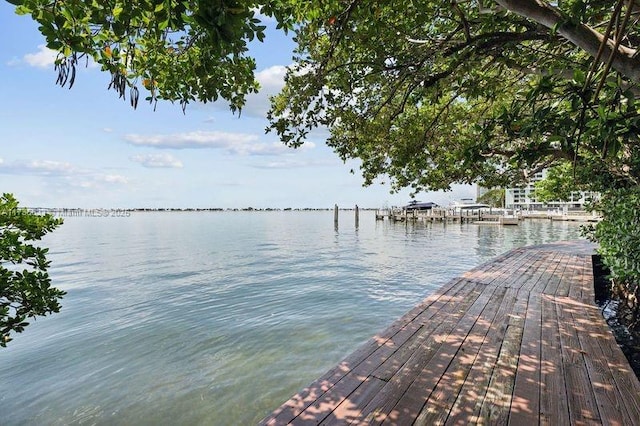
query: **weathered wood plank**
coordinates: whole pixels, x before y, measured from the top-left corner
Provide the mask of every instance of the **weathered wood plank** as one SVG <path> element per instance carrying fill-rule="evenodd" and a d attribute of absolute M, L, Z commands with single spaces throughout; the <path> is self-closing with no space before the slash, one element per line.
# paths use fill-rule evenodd
<path fill-rule="evenodd" d="M 568 297 L 575 300 L 581 300 L 583 283 L 582 277 L 585 273 L 585 265 L 584 258 L 576 256 L 572 256 L 571 260 L 567 264 L 563 278 L 568 281 L 569 284 L 566 292 L 562 293 L 558 292 L 557 295 Z"/>
<path fill-rule="evenodd" d="M 434 294 L 428 297 L 416 307 L 390 325 L 387 329 L 370 339 L 357 350 L 314 382 L 287 401 L 279 408 L 260 423 L 265 425 L 286 424 L 292 420 L 323 395 L 351 371 L 362 363 L 366 363 L 372 370 L 376 368 L 402 345 L 403 339 L 399 338 L 397 344 L 392 340 L 414 319 L 430 306 L 439 307 L 453 305 L 458 290 L 464 291 L 469 288 L 465 279 L 453 279 Z M 370 356 L 375 353 L 380 360 L 380 364 L 371 365 L 372 360 Z M 453 290 L 453 294 L 446 293 Z"/>
<path fill-rule="evenodd" d="M 589 256 L 585 256 L 583 262 L 584 260 L 584 267 L 582 277 L 582 292 L 580 298 L 583 302 L 590 304 L 595 304 L 595 286 L 593 272 L 593 257 Z"/>
<path fill-rule="evenodd" d="M 456 400 L 466 378 L 477 358 L 482 344 L 485 340 L 490 327 L 493 322 L 507 290 L 505 287 L 498 287 L 473 326 L 453 360 L 437 384 L 414 423 L 416 425 L 426 425 L 443 424 L 446 420 L 452 407 Z"/>
<path fill-rule="evenodd" d="M 524 269 L 528 268 L 531 259 L 536 256 L 535 252 L 517 249 L 503 255 L 495 264 L 490 262 L 463 274 L 462 277 L 473 281 L 489 285 L 493 284 L 496 285 L 504 282 L 510 278 L 517 268 Z"/>
<path fill-rule="evenodd" d="M 574 292 L 573 296 L 575 297 L 575 292 L 581 293 L 582 281 L 580 277 L 584 272 L 582 259 L 576 256 L 570 256 L 565 265 L 565 270 L 562 277 L 562 282 L 555 294 L 562 297 L 568 297 L 571 290 Z"/>
<path fill-rule="evenodd" d="M 456 400 L 451 409 L 445 425 L 465 425 L 478 422 L 478 418 L 496 362 L 507 329 L 509 316 L 515 304 L 518 290 L 514 288 L 507 288 L 504 298 L 491 326 L 486 338 L 480 347 L 479 354 L 474 363 Z"/>
<path fill-rule="evenodd" d="M 583 305 L 568 298 L 556 297 L 556 305 L 560 335 L 562 361 L 564 370 L 568 405 L 571 424 L 583 424 L 601 422 L 583 355 L 576 332 L 573 314 Z"/>
<path fill-rule="evenodd" d="M 415 370 L 414 380 L 410 384 L 402 398 L 397 402 L 386 418 L 394 422 L 401 418 L 405 421 L 413 420 L 418 416 L 431 393 L 459 350 L 466 337 L 497 288 L 490 286 L 486 286 L 483 292 L 455 326 L 454 330 L 450 333 L 432 337 L 441 343 L 433 356 L 426 364 Z"/>
<path fill-rule="evenodd" d="M 541 253 L 535 251 L 531 251 L 524 256 L 513 259 L 513 263 L 506 265 L 500 278 L 490 283 L 494 285 L 499 285 L 507 287 L 514 287 L 519 289 L 529 281 L 532 276 L 534 276 L 540 264 Z"/>
<path fill-rule="evenodd" d="M 586 304 L 582 307 L 583 311 L 577 314 L 572 314 L 574 327 L 575 327 L 591 385 L 600 416 L 603 424 L 616 425 L 624 425 L 633 424 L 616 389 L 614 376 L 609 368 L 609 361 L 605 356 L 598 341 L 613 338 L 608 328 L 603 329 L 597 325 L 603 321 L 598 309 L 594 306 Z"/>
<path fill-rule="evenodd" d="M 456 293 L 450 297 L 442 299 L 447 301 L 442 304 L 435 304 L 431 306 L 407 325 L 407 329 L 413 331 L 412 336 L 404 341 L 401 347 L 385 360 L 372 374 L 374 376 L 386 381 L 389 381 L 397 372 L 412 356 L 434 332 L 441 333 L 445 326 L 442 325 L 441 318 L 446 318 L 451 315 L 451 321 L 460 316 L 465 308 L 475 301 L 476 294 L 471 294 L 474 290 L 479 291 L 481 284 L 476 284 L 463 279 L 464 286 Z"/>
<path fill-rule="evenodd" d="M 567 254 L 557 252 L 553 254 L 553 263 L 548 265 L 548 268 L 544 277 L 541 281 L 540 289 L 540 293 L 555 295 L 559 287 L 563 286 L 562 277 L 566 267 L 566 262 L 568 258 Z"/>
<path fill-rule="evenodd" d="M 541 352 L 542 314 L 540 294 L 533 292 L 529 297 L 519 358 L 516 375 L 509 419 L 509 424 L 513 426 L 539 424 L 541 373 L 540 374 Z"/>
<path fill-rule="evenodd" d="M 331 425 L 358 424 L 363 417 L 361 413 L 362 409 L 371 398 L 387 383 L 374 377 L 368 377 L 362 384 L 349 398 L 338 405 L 334 412 L 322 420 L 322 425 Z"/>
<path fill-rule="evenodd" d="M 493 425 L 498 424 L 506 424 L 508 420 L 519 355 L 524 327 L 524 322 L 528 301 L 528 292 L 518 291 L 516 302 L 510 316 L 504 340 L 492 375 L 489 384 L 479 415 L 479 424 Z"/>
<path fill-rule="evenodd" d="M 521 286 L 522 290 L 541 292 L 553 277 L 555 269 L 560 262 L 561 254 L 556 252 L 549 252 L 539 251 L 534 267 L 534 269 L 530 275 L 521 277 L 514 277 L 524 282 Z"/>
<path fill-rule="evenodd" d="M 367 389 L 361 388 L 371 385 L 375 386 L 377 391 L 380 382 L 384 383 L 388 381 L 377 377 L 378 381 L 369 381 L 360 385 L 367 377 L 375 377 L 374 369 L 376 371 L 390 359 L 394 359 L 398 356 L 397 351 L 385 350 L 399 347 L 401 343 L 397 345 L 390 345 L 380 348 L 353 368 L 351 372 L 341 378 L 329 389 L 324 393 L 316 397 L 305 409 L 304 414 L 316 418 L 322 419 L 324 415 L 331 415 L 331 409 L 337 405 L 350 406 L 354 405 L 352 398 L 354 392 L 359 388 L 361 393 L 370 397 L 374 396 L 377 392 L 371 392 Z M 444 303 L 437 308 L 432 304 L 427 310 L 435 314 L 440 313 L 445 316 L 456 310 L 463 314 L 467 302 L 471 303 L 478 297 L 473 291 L 482 285 L 464 285 L 453 288 L 459 290 L 455 295 L 447 299 L 448 303 Z M 409 332 L 420 335 L 419 341 L 426 339 L 430 334 L 430 329 L 435 330 L 438 323 L 433 321 L 428 325 Z M 368 400 L 361 396 L 357 398 L 363 406 Z M 411 328 L 405 327 L 390 340 L 393 340 L 404 331 Z M 413 324 L 417 320 L 413 320 L 409 325 Z M 408 345 L 402 345 L 403 349 Z M 296 422 L 300 421 L 296 416 Z M 393 372 L 397 372 L 397 367 Z M 381 376 L 385 374 L 377 373 Z M 407 341 L 403 338 L 403 342 Z"/>
<path fill-rule="evenodd" d="M 624 355 L 612 336 L 611 332 L 602 319 L 601 313 L 597 310 L 589 309 L 586 313 L 591 324 L 595 331 L 596 343 L 593 347 L 595 349 L 599 348 L 598 359 L 602 364 L 608 366 L 608 372 L 616 385 L 616 388 L 612 390 L 615 394 L 613 397 L 617 398 L 624 409 L 625 418 L 631 419 L 631 423 L 625 424 L 635 424 L 640 418 L 640 382 L 631 369 Z"/>
<path fill-rule="evenodd" d="M 488 286 L 477 283 L 473 290 L 466 299 L 457 304 L 457 308 L 448 315 L 442 317 L 436 327 L 429 331 L 421 345 L 416 348 L 404 364 L 397 371 L 376 397 L 372 399 L 363 410 L 363 415 L 368 417 L 371 423 L 375 424 L 384 421 L 389 413 L 400 399 L 403 398 L 417 377 L 419 373 L 440 350 L 454 330 L 461 318 L 474 306 L 485 302 L 479 297 L 484 294 Z M 372 412 L 376 415 L 371 417 Z"/>
<path fill-rule="evenodd" d="M 564 375 L 564 370 L 561 353 L 560 334 L 555 304 L 555 300 L 553 296 L 543 294 L 541 297 L 542 311 L 541 356 L 541 379 L 542 385 L 540 403 L 540 425 L 569 425 L 569 414 L 567 396 Z"/>

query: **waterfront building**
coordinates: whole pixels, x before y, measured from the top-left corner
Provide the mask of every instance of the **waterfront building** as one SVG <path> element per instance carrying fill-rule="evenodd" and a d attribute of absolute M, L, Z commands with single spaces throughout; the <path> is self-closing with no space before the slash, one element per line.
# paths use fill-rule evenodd
<path fill-rule="evenodd" d="M 535 174 L 531 179 L 527 185 L 523 186 L 509 188 L 505 188 L 505 207 L 509 209 L 532 210 L 537 210 L 560 209 L 564 211 L 569 210 L 584 210 L 588 203 L 599 196 L 598 192 L 588 191 L 574 191 L 568 201 L 552 201 L 544 203 L 536 199 L 534 195 L 535 183 L 545 178 L 547 171 L 546 169 Z"/>

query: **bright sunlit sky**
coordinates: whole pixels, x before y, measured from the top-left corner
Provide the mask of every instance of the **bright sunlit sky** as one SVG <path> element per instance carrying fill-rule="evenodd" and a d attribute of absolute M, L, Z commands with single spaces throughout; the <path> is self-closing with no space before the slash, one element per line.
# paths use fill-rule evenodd
<path fill-rule="evenodd" d="M 13 193 L 24 207 L 112 208 L 167 207 L 175 208 L 314 207 L 377 207 L 407 204 L 410 190 L 391 195 L 389 185 L 377 184 L 365 188 L 356 162 L 343 163 L 324 143 L 327 133 L 319 131 L 313 134 L 303 148 L 296 150 L 284 147 L 273 133 L 265 134 L 268 96 L 277 93 L 283 83 L 284 69 L 290 62 L 294 43 L 280 32 L 268 31 L 265 42 L 251 44 L 251 52 L 257 61 L 257 77 L 262 87 L 262 92 L 249 98 L 241 117 L 232 115 L 225 104 L 190 104 L 185 115 L 178 104 L 159 103 L 155 111 L 142 97 L 136 111 L 108 90 L 109 76 L 93 66 L 81 69 L 71 90 L 55 86 L 54 56 L 43 47 L 44 40 L 30 16 L 16 16 L 10 3 L 0 0 L 0 100 L 0 191 Z M 453 192 L 418 194 L 417 199 L 446 205 L 461 198 L 475 197 L 475 188 L 459 186 Z"/>

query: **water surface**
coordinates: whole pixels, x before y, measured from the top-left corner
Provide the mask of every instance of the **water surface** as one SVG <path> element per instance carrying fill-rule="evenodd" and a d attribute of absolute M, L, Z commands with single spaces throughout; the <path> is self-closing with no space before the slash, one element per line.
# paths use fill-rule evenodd
<path fill-rule="evenodd" d="M 580 237 L 578 224 L 530 220 L 516 227 L 464 224 L 406 224 L 375 221 L 372 212 L 361 212 L 359 229 L 354 227 L 353 212 L 341 212 L 339 229 L 334 229 L 332 212 L 176 212 L 172 213 L 133 213 L 131 217 L 73 217 L 43 241 L 50 248 L 51 274 L 55 284 L 68 292 L 61 313 L 36 320 L 5 349 L 0 349 L 0 425 L 112 424 L 116 425 L 195 424 L 252 424 L 267 414 L 451 278 L 514 247 Z"/>

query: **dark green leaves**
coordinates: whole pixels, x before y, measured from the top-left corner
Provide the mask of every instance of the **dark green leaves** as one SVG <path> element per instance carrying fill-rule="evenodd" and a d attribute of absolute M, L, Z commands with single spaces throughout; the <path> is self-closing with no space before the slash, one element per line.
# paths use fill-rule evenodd
<path fill-rule="evenodd" d="M 51 2 L 43 0 L 23 0 L 16 8 L 16 13 L 29 14 L 40 24 L 39 28 L 46 40 L 48 47 L 59 52 L 57 63 L 58 85 L 69 87 L 73 86 L 77 66 L 82 59 L 90 58 L 111 74 L 111 88 L 123 99 L 129 98 L 132 106 L 137 107 L 140 89 L 148 90 L 147 99 L 154 104 L 159 100 L 178 101 L 184 106 L 196 99 L 205 102 L 221 98 L 227 100 L 233 112 L 241 109 L 246 95 L 257 90 L 254 74 L 255 65 L 253 59 L 247 56 L 247 42 L 255 39 L 264 40 L 266 28 L 256 16 L 256 11 L 260 6 L 259 2 L 239 0 L 192 1 L 188 0 L 117 0 L 105 3 L 100 1 L 74 2 Z M 283 2 L 271 1 L 263 7 L 263 14 L 280 16 L 287 29 L 292 25 L 291 17 L 283 11 Z"/>
<path fill-rule="evenodd" d="M 26 319 L 59 311 L 60 307 L 58 300 L 66 293 L 52 287 L 47 271 L 50 262 L 46 258 L 48 249 L 35 246 L 29 242 L 41 239 L 45 234 L 52 231 L 62 223 L 62 219 L 56 219 L 49 215 L 40 216 L 19 208 L 18 203 L 12 195 L 6 193 L 0 197 L 0 346 L 4 347 L 11 339 L 11 333 L 21 333 L 27 325 Z"/>
<path fill-rule="evenodd" d="M 624 294 L 635 307 L 636 326 L 637 322 L 640 296 L 640 246 L 640 191 L 636 188 L 631 188 L 611 190 L 605 193 L 595 207 L 603 216 L 603 220 L 591 229 L 590 237 L 599 243 L 599 251 L 603 262 L 610 270 L 611 278 L 618 288 L 622 288 Z"/>

